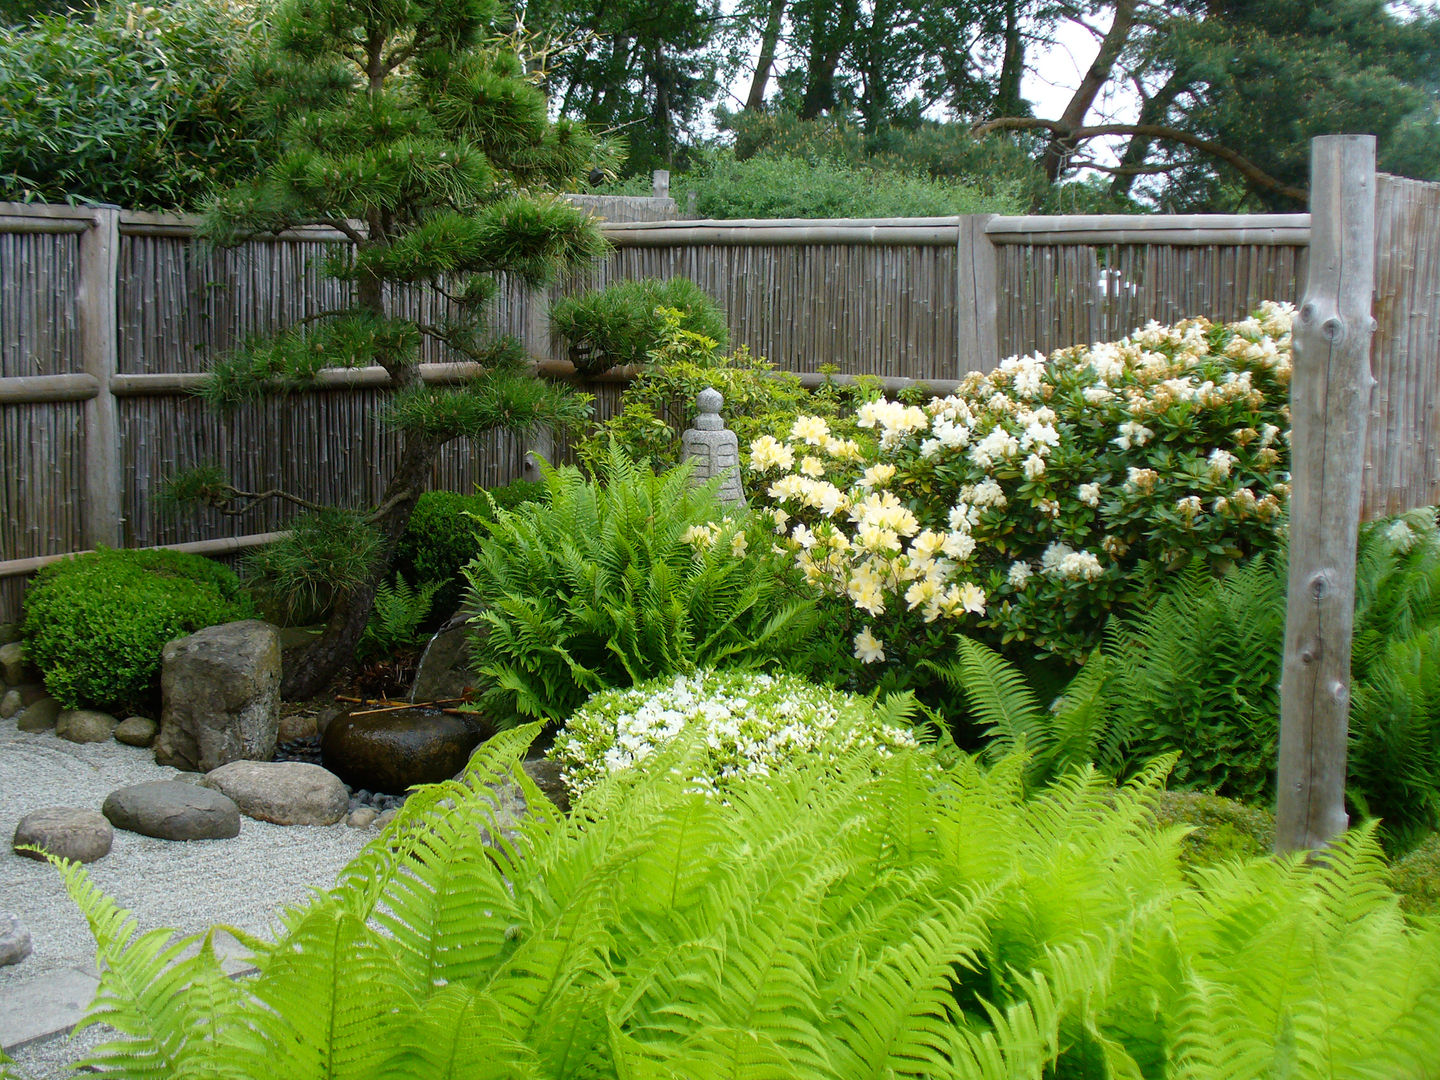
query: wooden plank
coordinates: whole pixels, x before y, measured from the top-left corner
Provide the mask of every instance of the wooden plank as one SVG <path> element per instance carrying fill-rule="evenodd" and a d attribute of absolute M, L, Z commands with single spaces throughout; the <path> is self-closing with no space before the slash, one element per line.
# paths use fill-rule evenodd
<path fill-rule="evenodd" d="M 956 374 L 993 367 L 1000 360 L 998 340 L 997 256 L 986 230 L 995 215 L 970 215 L 961 219 L 956 251 L 957 286 L 956 301 Z"/>
<path fill-rule="evenodd" d="M 116 286 L 119 245 L 119 210 L 109 208 L 95 210 L 95 226 L 80 237 L 80 272 L 77 302 L 85 373 L 97 381 L 100 392 L 85 401 L 85 440 L 83 536 L 88 547 L 117 546 L 120 542 L 121 477 L 115 402 L 108 386 L 117 369 Z"/>
<path fill-rule="evenodd" d="M 1229 246 L 1301 246 L 1309 243 L 1309 230 L 1256 228 L 1252 229 L 1161 230 L 1079 230 L 993 233 L 989 237 L 995 245 L 1010 245 L 1014 244 L 1060 246 L 1126 244 L 1149 244 L 1179 247 L 1224 245 Z"/>
<path fill-rule="evenodd" d="M 213 539 L 149 547 L 140 550 L 167 550 L 216 557 L 233 554 L 282 539 L 289 534 L 283 531 Z M 49 564 L 82 555 L 92 553 L 91 549 L 0 562 L 0 579 L 31 574 Z"/>
<path fill-rule="evenodd" d="M 1366 420 L 1373 381 L 1369 368 L 1375 252 L 1375 138 L 1368 135 L 1323 136 L 1312 141 L 1310 273 L 1293 331 L 1294 365 L 1291 390 L 1292 448 L 1287 607 L 1277 788 L 1277 851 L 1318 850 L 1348 826 L 1344 801 L 1356 558 Z"/>

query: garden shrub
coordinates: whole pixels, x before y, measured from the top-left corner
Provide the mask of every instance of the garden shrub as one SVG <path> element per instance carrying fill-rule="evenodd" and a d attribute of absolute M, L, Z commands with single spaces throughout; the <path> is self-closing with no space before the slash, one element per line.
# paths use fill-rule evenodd
<path fill-rule="evenodd" d="M 1187 867 L 1204 868 L 1231 861 L 1266 857 L 1275 849 L 1275 817 L 1266 809 L 1207 793 L 1191 791 L 1166 791 L 1158 794 L 1154 809 L 1157 826 L 1162 829 L 1183 826 L 1191 830 L 1180 843 L 1179 857 Z"/>
<path fill-rule="evenodd" d="M 760 667 L 801 651 L 815 620 L 815 605 L 765 531 L 739 512 L 727 519 L 714 481 L 694 487 L 689 465 L 656 476 L 615 451 L 596 483 L 573 468 L 545 468 L 545 501 L 500 512 L 465 573 L 470 586 L 464 607 L 477 630 L 470 649 L 472 667 L 487 685 L 479 700 L 499 724 L 518 715 L 563 720 L 592 692 L 703 666 Z"/>
<path fill-rule="evenodd" d="M 577 449 L 578 460 L 593 471 L 603 466 L 613 445 L 634 461 L 662 471 L 681 462 L 681 434 L 692 425 L 697 414 L 696 398 L 701 391 L 711 387 L 723 395 L 722 416 L 739 441 L 742 470 L 748 466 L 750 442 L 764 433 L 788 427 L 801 413 L 823 416 L 839 436 L 853 439 L 866 434 L 855 423 L 855 409 L 880 395 L 879 380 L 863 377 L 849 383 L 828 380 L 813 392 L 805 391 L 796 375 L 777 370 L 773 364 L 743 346 L 729 354 L 685 335 L 674 319 L 668 319 L 654 356 L 657 361 L 640 370 L 622 393 L 619 411 L 601 424 Z"/>
<path fill-rule="evenodd" d="M 494 508 L 507 510 L 542 497 L 544 486 L 538 482 L 518 480 L 511 483 L 471 495 L 447 491 L 428 491 L 420 496 L 406 529 L 397 545 L 394 567 L 406 580 L 418 586 L 438 582 L 427 621 L 443 620 L 454 614 L 460 606 L 465 586 L 462 570 L 478 553 L 481 532 L 494 517 Z"/>
<path fill-rule="evenodd" d="M 87 1061 L 112 1077 L 190 1076 L 567 1078 L 578 1077 L 994 1080 L 999 1077 L 1427 1077 L 1440 1057 L 1440 926 L 1403 919 L 1369 829 L 1339 838 L 1320 867 L 1297 858 L 1236 861 L 1186 879 L 1176 829 L 1156 834 L 1150 814 L 1161 772 L 1121 789 L 1081 775 L 1026 799 L 1014 766 L 986 772 L 962 756 L 857 744 L 841 755 L 796 758 L 763 775 L 738 775 L 723 798 L 699 793 L 691 780 L 707 751 L 696 731 L 591 787 L 569 816 L 551 807 L 519 766 L 536 724 L 488 742 L 460 780 L 418 790 L 332 889 L 287 912 L 275 942 L 247 938 L 256 974 L 231 982 L 206 935 L 199 948 L 162 930 L 142 935 L 75 863 L 61 869 L 98 939 L 100 988 L 88 1019 L 124 1032 Z M 519 819 L 499 815 L 493 784 L 517 784 L 532 810 Z"/>
<path fill-rule="evenodd" d="M 27 655 L 43 672 L 47 690 L 66 708 L 92 707 L 114 711 L 155 705 L 164 644 L 206 627 L 253 616 L 253 606 L 235 574 L 220 564 L 196 555 L 154 550 L 102 550 L 53 563 L 38 571 L 26 595 L 22 631 Z"/>
<path fill-rule="evenodd" d="M 799 756 L 842 755 L 861 742 L 891 749 L 916 744 L 907 718 L 913 710 L 913 699 L 889 700 L 881 706 L 870 700 L 816 686 L 794 676 L 704 670 L 595 694 L 562 725 L 549 756 L 561 766 L 562 776 L 574 799 L 610 773 L 636 765 L 685 731 L 698 732 L 705 746 L 699 770 L 692 778 L 699 790 L 724 790 L 737 775 L 762 775 Z"/>
<path fill-rule="evenodd" d="M 681 276 L 663 280 L 649 278 L 619 282 L 603 289 L 556 300 L 549 310 L 551 334 L 568 342 L 568 355 L 579 372 L 593 376 L 619 365 L 643 366 L 663 339 L 668 323 L 688 334 L 706 338 L 722 349 L 728 342 L 728 328 L 723 310 L 694 282 Z"/>
<path fill-rule="evenodd" d="M 948 627 L 997 643 L 1024 642 L 1078 664 L 1093 647 L 1109 614 L 1144 603 L 1187 562 L 1218 571 L 1275 546 L 1283 532 L 1286 479 L 1291 307 L 1266 303 L 1255 318 L 1222 327 L 1197 318 L 1167 328 L 1154 324 L 1116 343 L 1077 347 L 1042 356 L 1011 358 L 989 373 L 971 373 L 955 394 L 919 406 L 878 400 L 861 406 L 856 421 L 880 436 L 857 453 L 832 438 L 827 422 L 805 418 L 750 443 L 750 489 L 772 508 L 806 579 L 853 604 L 856 629 L 876 646 L 857 650 L 878 661 L 887 641 L 904 658 L 912 639 L 942 652 Z"/>
<path fill-rule="evenodd" d="M 1413 915 L 1440 915 L 1440 833 L 1432 833 L 1403 857 L 1392 864 L 1390 882 L 1400 897 L 1400 907 Z"/>
<path fill-rule="evenodd" d="M 0 142 L 0 199 L 62 203 L 72 198 L 139 208 L 189 208 L 199 205 L 214 188 L 253 172 L 264 154 L 265 135 L 245 118 L 236 78 L 264 37 L 269 0 L 180 0 L 153 6 L 115 0 L 90 11 L 43 16 L 20 26 L 0 27 L 0 125 L 7 135 Z"/>

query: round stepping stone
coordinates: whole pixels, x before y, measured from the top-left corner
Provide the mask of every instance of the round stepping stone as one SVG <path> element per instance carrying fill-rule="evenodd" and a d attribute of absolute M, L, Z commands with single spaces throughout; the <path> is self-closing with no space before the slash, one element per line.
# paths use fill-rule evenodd
<path fill-rule="evenodd" d="M 12 846 L 16 853 L 36 860 L 44 858 L 40 853 L 19 850 L 22 846 L 34 845 L 55 856 L 83 863 L 90 863 L 102 858 L 112 850 L 113 826 L 103 815 L 92 810 L 66 807 L 52 807 L 31 812 L 20 819 L 15 831 Z"/>
<path fill-rule="evenodd" d="M 58 714 L 55 731 L 57 736 L 78 743 L 101 742 L 111 740 L 118 722 L 115 717 L 99 711 L 78 709 L 80 710 L 66 710 Z"/>
<path fill-rule="evenodd" d="M 5 912 L 0 912 L 0 967 L 19 963 L 29 956 L 31 951 L 31 937 L 29 932 L 15 915 Z"/>
<path fill-rule="evenodd" d="M 342 819 L 348 811 L 349 799 L 344 785 L 336 776 L 320 766 L 301 762 L 266 762 L 243 760 L 229 763 L 206 774 L 204 786 L 221 792 L 235 803 L 246 816 L 281 825 L 331 825 Z"/>
<path fill-rule="evenodd" d="M 103 813 L 115 827 L 153 837 L 170 840 L 222 839 L 237 836 L 240 831 L 240 811 L 233 801 L 218 791 L 175 781 L 153 781 L 120 789 L 109 794 L 102 807 Z"/>
<path fill-rule="evenodd" d="M 115 728 L 114 737 L 117 741 L 127 745 L 145 748 L 152 745 L 158 732 L 158 725 L 156 721 L 147 717 L 133 716 L 120 722 Z"/>
<path fill-rule="evenodd" d="M 60 710 L 59 702 L 49 697 L 41 697 L 22 711 L 17 718 L 17 726 L 20 731 L 35 733 L 52 729 L 56 726 Z"/>

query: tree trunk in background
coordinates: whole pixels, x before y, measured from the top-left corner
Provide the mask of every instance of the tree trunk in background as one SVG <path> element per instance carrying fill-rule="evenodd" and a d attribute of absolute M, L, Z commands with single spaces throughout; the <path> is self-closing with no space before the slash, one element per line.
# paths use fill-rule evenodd
<path fill-rule="evenodd" d="M 1047 144 L 1042 161 L 1046 177 L 1052 184 L 1057 181 L 1066 159 L 1075 149 L 1075 144 L 1069 133 L 1083 125 L 1084 120 L 1100 91 L 1108 80 L 1133 27 L 1137 0 L 1116 0 L 1114 21 L 1102 42 L 1099 52 L 1058 121 L 1060 127 Z"/>
<path fill-rule="evenodd" d="M 1004 51 L 1001 71 L 998 80 L 993 116 L 997 117 L 1022 115 L 1026 106 L 1020 95 L 1021 82 L 1024 72 L 1025 56 L 1024 44 L 1020 29 L 1020 0 L 1008 0 L 1005 9 Z"/>
<path fill-rule="evenodd" d="M 745 111 L 758 112 L 763 110 L 765 94 L 773 65 L 787 0 L 771 0 L 767 21 L 762 35 L 760 50 L 745 107 Z"/>
<path fill-rule="evenodd" d="M 800 119 L 813 119 L 836 106 L 835 81 L 840 58 L 853 38 L 858 0 L 844 0 L 834 12 L 833 22 L 817 23 L 811 26 L 807 63 L 805 92 L 800 110 Z"/>
<path fill-rule="evenodd" d="M 1163 125 L 1170 106 L 1189 83 L 1175 72 L 1157 92 L 1143 101 L 1137 124 L 1142 125 Z M 1133 169 L 1143 165 L 1155 140 L 1151 136 L 1135 135 L 1130 140 L 1120 160 L 1121 167 Z M 1128 196 L 1137 177 L 1134 173 L 1115 174 L 1111 184 L 1111 194 L 1120 197 Z"/>

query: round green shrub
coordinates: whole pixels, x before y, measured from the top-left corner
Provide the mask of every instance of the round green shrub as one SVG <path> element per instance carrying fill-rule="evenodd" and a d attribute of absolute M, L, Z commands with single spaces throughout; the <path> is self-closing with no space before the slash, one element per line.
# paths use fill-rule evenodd
<path fill-rule="evenodd" d="M 430 608 L 433 618 L 446 618 L 459 608 L 465 585 L 460 571 L 479 553 L 481 528 L 495 518 L 491 505 L 501 510 L 511 510 L 524 503 L 536 501 L 543 497 L 544 485 L 538 482 L 517 481 L 482 493 L 469 495 L 448 491 L 429 491 L 420 496 L 406 530 L 398 544 L 393 568 L 415 586 L 422 587 L 428 583 L 439 583 Z"/>
<path fill-rule="evenodd" d="M 569 356 L 579 373 L 595 375 L 619 365 L 643 365 L 663 339 L 667 324 L 661 309 L 679 312 L 678 325 L 682 331 L 707 338 L 722 348 L 728 343 L 728 330 L 724 312 L 697 284 L 686 278 L 678 277 L 667 280 L 645 279 L 621 282 L 603 289 L 557 300 L 549 310 L 552 334 L 569 342 Z"/>
<path fill-rule="evenodd" d="M 1396 861 L 1391 868 L 1391 884 L 1400 897 L 1401 908 L 1411 914 L 1420 915 L 1440 914 L 1440 833 L 1433 833 L 1402 858 Z"/>
<path fill-rule="evenodd" d="M 89 706 L 115 711 L 151 703 L 158 688 L 162 649 L 166 643 L 205 627 L 253 616 L 253 606 L 235 574 L 219 563 L 197 556 L 162 550 L 103 550 L 51 564 L 37 574 L 26 596 L 23 632 L 27 656 L 42 670 L 48 691 L 66 708 Z"/>
<path fill-rule="evenodd" d="M 1193 830 L 1183 839 L 1180 849 L 1182 863 L 1190 867 L 1201 868 L 1232 860 L 1264 857 L 1273 850 L 1275 837 L 1274 816 L 1266 810 L 1235 800 L 1197 791 L 1166 791 L 1159 794 L 1154 809 L 1157 825 L 1162 829 L 1184 824 Z"/>
<path fill-rule="evenodd" d="M 707 748 L 701 772 L 693 778 L 699 788 L 714 792 L 740 776 L 761 775 L 796 760 L 839 755 L 858 745 L 878 746 L 884 751 L 917 744 L 914 733 L 894 711 L 865 698 L 814 685 L 798 677 L 708 669 L 594 694 L 564 725 L 550 751 L 568 788 L 576 797 L 608 775 L 641 762 L 686 729 L 701 728 Z"/>

